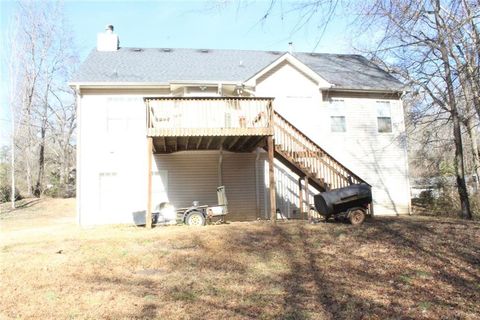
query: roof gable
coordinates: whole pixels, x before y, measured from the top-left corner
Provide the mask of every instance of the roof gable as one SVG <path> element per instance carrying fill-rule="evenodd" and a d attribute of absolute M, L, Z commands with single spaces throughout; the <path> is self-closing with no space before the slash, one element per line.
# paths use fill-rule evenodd
<path fill-rule="evenodd" d="M 302 62 L 289 53 L 286 53 L 280 57 L 276 60 L 263 69 L 258 72 L 249 79 L 244 82 L 248 85 L 255 86 L 258 79 L 259 79 L 266 74 L 281 64 L 285 62 L 289 63 L 297 69 L 316 82 L 317 85 L 321 88 L 329 88 L 333 86 L 318 74 Z"/>

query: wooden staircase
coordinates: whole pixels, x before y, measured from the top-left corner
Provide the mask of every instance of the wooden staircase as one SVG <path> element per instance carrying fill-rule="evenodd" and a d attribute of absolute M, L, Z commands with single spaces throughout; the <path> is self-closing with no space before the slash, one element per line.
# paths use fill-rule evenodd
<path fill-rule="evenodd" d="M 367 183 L 344 166 L 279 114 L 274 112 L 273 118 L 274 128 L 275 150 L 275 157 L 292 170 L 302 177 L 308 177 L 309 181 L 318 188 L 323 191 L 345 187 L 353 183 Z"/>

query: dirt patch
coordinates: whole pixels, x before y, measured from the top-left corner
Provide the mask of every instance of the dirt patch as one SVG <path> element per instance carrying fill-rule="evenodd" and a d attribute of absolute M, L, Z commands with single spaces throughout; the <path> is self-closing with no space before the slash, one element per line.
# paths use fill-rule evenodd
<path fill-rule="evenodd" d="M 299 222 L 278 223 L 276 227 L 264 222 L 237 223 L 199 228 L 177 227 L 161 227 L 150 230 L 127 226 L 108 226 L 84 229 L 74 224 L 74 201 L 48 199 L 0 218 L 1 233 L 0 264 L 0 318 L 102 319 L 225 319 L 476 319 L 480 318 L 480 223 L 459 220 L 415 217 L 377 218 L 359 227 L 334 223 L 310 225 Z"/>

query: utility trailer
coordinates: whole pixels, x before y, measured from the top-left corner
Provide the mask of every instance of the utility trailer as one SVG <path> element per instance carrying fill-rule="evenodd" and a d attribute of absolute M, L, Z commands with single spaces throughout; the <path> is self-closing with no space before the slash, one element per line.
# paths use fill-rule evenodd
<path fill-rule="evenodd" d="M 228 213 L 228 202 L 226 196 L 225 189 L 224 185 L 217 188 L 217 196 L 218 204 L 213 206 L 209 205 L 200 205 L 198 201 L 193 201 L 192 206 L 185 208 L 178 208 L 176 211 L 179 218 L 186 224 L 192 226 L 201 226 L 206 225 L 207 219 L 211 219 L 215 217 L 221 217 L 220 221 L 223 222 L 225 217 Z"/>
<path fill-rule="evenodd" d="M 347 187 L 337 189 L 321 193 L 314 196 L 315 209 L 327 220 L 331 217 L 335 217 L 337 219 L 348 219 L 352 225 L 358 225 L 364 222 L 367 216 L 372 214 L 372 197 L 371 188 L 368 184 L 363 183 L 359 184 L 353 184 Z"/>

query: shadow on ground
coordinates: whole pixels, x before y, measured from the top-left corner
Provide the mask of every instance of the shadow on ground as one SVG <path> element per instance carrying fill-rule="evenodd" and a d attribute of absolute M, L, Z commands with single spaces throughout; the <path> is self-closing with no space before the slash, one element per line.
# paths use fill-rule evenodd
<path fill-rule="evenodd" d="M 98 288 L 112 288 L 140 303 L 133 313 L 118 312 L 112 316 L 142 318 L 228 318 L 301 319 L 435 319 L 475 318 L 480 315 L 480 272 L 478 267 L 480 263 L 480 224 L 453 220 L 418 219 L 408 218 L 376 219 L 357 228 L 344 224 L 332 224 L 307 225 L 300 222 L 271 225 L 264 223 L 238 224 L 208 227 L 201 230 L 186 231 L 168 240 L 152 240 L 148 250 L 149 258 L 139 264 L 159 272 L 132 273 L 122 277 L 107 276 L 103 273 L 88 276 L 84 280 Z"/>

